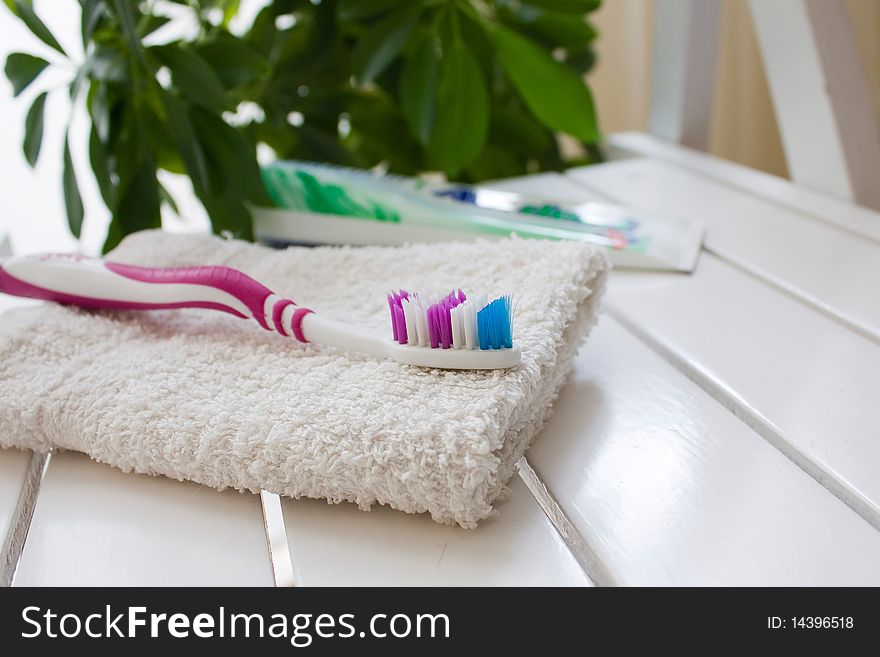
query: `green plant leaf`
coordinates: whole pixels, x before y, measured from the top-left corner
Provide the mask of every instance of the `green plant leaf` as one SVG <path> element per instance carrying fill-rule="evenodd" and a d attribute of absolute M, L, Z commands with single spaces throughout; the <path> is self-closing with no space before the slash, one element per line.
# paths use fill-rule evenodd
<path fill-rule="evenodd" d="M 428 147 L 429 158 L 433 165 L 453 176 L 477 157 L 486 142 L 489 118 L 489 100 L 485 81 L 477 61 L 467 45 L 459 40 L 444 50 L 438 90 L 438 114 Z"/>
<path fill-rule="evenodd" d="M 41 73 L 48 65 L 47 60 L 27 54 L 18 52 L 14 52 L 9 55 L 6 61 L 5 70 L 5 74 L 12 84 L 14 93 L 16 97 L 30 85 Z"/>
<path fill-rule="evenodd" d="M 209 182 L 206 188 L 194 185 L 194 190 L 208 212 L 215 233 L 229 232 L 242 239 L 252 239 L 251 218 L 244 201 L 265 205 L 268 201 L 258 167 L 254 145 L 239 132 L 214 115 L 197 106 L 191 106 L 188 115 L 196 137 L 196 144 L 204 153 Z"/>
<path fill-rule="evenodd" d="M 87 46 L 99 23 L 106 13 L 106 8 L 104 0 L 81 0 L 81 32 L 83 47 Z"/>
<path fill-rule="evenodd" d="M 295 134 L 296 138 L 295 153 L 302 159 L 327 162 L 349 166 L 355 166 L 359 163 L 352 156 L 351 152 L 340 143 L 336 135 L 307 124 L 296 129 Z M 387 146 L 384 150 L 384 154 L 388 153 Z"/>
<path fill-rule="evenodd" d="M 583 14 L 593 12 L 601 6 L 603 0 L 525 0 L 524 4 L 537 6 L 556 11 Z"/>
<path fill-rule="evenodd" d="M 215 189 L 232 189 L 237 191 L 241 198 L 257 203 L 266 203 L 265 191 L 256 157 L 255 146 L 236 129 L 228 125 L 220 118 L 198 107 L 192 107 L 189 113 L 195 132 L 207 157 L 208 168 L 214 178 L 218 179 L 219 184 L 214 186 Z"/>
<path fill-rule="evenodd" d="M 489 142 L 481 152 L 474 162 L 468 165 L 466 173 L 477 180 L 505 178 L 526 174 L 524 162 L 506 148 Z"/>
<path fill-rule="evenodd" d="M 102 254 L 106 255 L 120 243 L 125 236 L 120 222 L 117 217 L 113 216 L 109 225 L 106 238 L 102 248 Z"/>
<path fill-rule="evenodd" d="M 596 59 L 595 53 L 591 47 L 587 47 L 582 49 L 569 52 L 565 63 L 579 73 L 583 74 L 590 70 L 595 63 Z"/>
<path fill-rule="evenodd" d="M 86 104 L 92 124 L 92 128 L 96 131 L 101 141 L 105 143 L 109 142 L 110 137 L 111 117 L 112 106 L 108 89 L 108 85 L 101 81 L 92 81 L 88 90 Z"/>
<path fill-rule="evenodd" d="M 401 5 L 405 2 L 410 2 L 413 0 L 340 0 L 338 10 L 340 18 L 347 21 L 358 21 L 371 18 Z"/>
<path fill-rule="evenodd" d="M 504 69 L 528 108 L 542 123 L 555 130 L 567 133 L 589 143 L 598 141 L 598 129 L 591 94 L 582 79 L 571 69 L 553 60 L 549 54 L 529 40 L 501 26 L 496 26 L 492 33 L 498 57 Z"/>
<path fill-rule="evenodd" d="M 172 19 L 166 16 L 148 14 L 142 18 L 137 27 L 137 32 L 140 38 L 142 39 L 170 23 Z"/>
<path fill-rule="evenodd" d="M 438 61 L 438 48 L 431 33 L 426 33 L 419 41 L 405 61 L 401 75 L 400 92 L 401 108 L 411 130 L 423 144 L 427 144 L 434 126 L 436 107 Z"/>
<path fill-rule="evenodd" d="M 43 135 L 43 127 L 45 103 L 47 98 L 47 93 L 44 92 L 37 96 L 30 108 L 26 116 L 25 125 L 25 133 L 23 147 L 24 154 L 27 161 L 31 167 L 35 166 L 39 157 Z"/>
<path fill-rule="evenodd" d="M 183 104 L 176 98 L 165 92 L 163 99 L 168 129 L 176 143 L 188 175 L 192 182 L 194 190 L 199 198 L 207 197 L 219 190 L 213 189 L 209 175 L 207 159 L 191 121 Z"/>
<path fill-rule="evenodd" d="M 518 103 L 508 103 L 493 108 L 490 131 L 490 140 L 499 145 L 503 144 L 512 152 L 526 156 L 532 156 L 539 155 L 555 145 L 555 141 L 552 131 L 541 124 L 526 110 Z"/>
<path fill-rule="evenodd" d="M 108 208 L 112 208 L 115 203 L 115 189 L 111 177 L 106 150 L 98 135 L 97 131 L 93 124 L 89 137 L 89 158 L 91 166 L 102 197 Z"/>
<path fill-rule="evenodd" d="M 78 240 L 80 236 L 84 215 L 84 209 L 70 152 L 69 139 L 69 130 L 65 137 L 62 179 L 64 200 L 70 231 Z"/>
<path fill-rule="evenodd" d="M 417 3 L 410 3 L 391 13 L 370 27 L 359 39 L 352 53 L 353 68 L 356 76 L 362 84 L 371 81 L 385 70 L 395 57 L 399 54 L 411 32 L 423 7 Z"/>
<path fill-rule="evenodd" d="M 161 228 L 161 221 L 158 185 L 155 165 L 151 157 L 147 155 L 139 163 L 132 176 L 125 185 L 120 187 L 116 206 L 113 213 L 114 219 L 118 219 L 127 234 L 151 228 Z"/>
<path fill-rule="evenodd" d="M 180 212 L 176 202 L 172 195 L 168 191 L 160 182 L 159 184 L 159 194 L 161 203 L 167 205 L 171 211 L 178 216 L 180 216 Z"/>
<path fill-rule="evenodd" d="M 330 52 L 336 36 L 337 24 L 336 4 L 335 0 L 323 1 L 316 6 L 309 28 L 309 33 L 303 54 L 314 63 L 326 60 Z"/>
<path fill-rule="evenodd" d="M 116 246 L 125 235 L 149 228 L 157 228 L 161 226 L 160 202 L 155 162 L 149 147 L 148 138 L 142 126 L 133 118 L 127 128 L 126 142 L 128 147 L 124 157 L 119 163 L 119 184 L 112 210 L 112 220 L 104 246 L 105 253 Z"/>
<path fill-rule="evenodd" d="M 60 44 L 39 17 L 35 14 L 32 4 L 29 0 L 4 0 L 7 6 L 28 28 L 34 35 L 44 43 L 66 57 L 66 53 Z"/>
<path fill-rule="evenodd" d="M 196 50 L 212 68 L 224 86 L 229 89 L 253 82 L 262 76 L 268 69 L 268 62 L 258 51 L 232 36 L 224 37 L 199 45 Z"/>
<path fill-rule="evenodd" d="M 240 7 L 240 0 L 224 0 L 223 5 L 224 16 L 222 25 L 227 28 L 230 22 L 236 15 Z"/>
<path fill-rule="evenodd" d="M 123 35 L 127 41 L 130 51 L 134 56 L 142 57 L 140 40 L 137 33 L 132 4 L 127 0 L 113 0 L 113 5 L 115 9 L 121 29 Z"/>
<path fill-rule="evenodd" d="M 89 76 L 97 80 L 119 82 L 127 80 L 128 76 L 128 67 L 124 53 L 117 48 L 96 44 L 87 56 L 83 67 Z"/>
<path fill-rule="evenodd" d="M 174 86 L 192 102 L 219 113 L 232 107 L 224 88 L 211 66 L 194 50 L 178 43 L 149 48 L 148 52 L 171 70 Z"/>
<path fill-rule="evenodd" d="M 275 26 L 275 22 L 277 15 L 274 6 L 270 5 L 261 9 L 255 18 L 245 37 L 248 44 L 264 56 L 268 56 L 272 50 L 279 33 Z"/>
<path fill-rule="evenodd" d="M 501 11 L 502 15 L 509 18 L 517 28 L 524 28 L 529 32 L 529 36 L 535 35 L 539 41 L 547 43 L 553 46 L 560 46 L 574 50 L 583 48 L 595 40 L 597 32 L 591 25 L 585 22 L 583 15 L 536 8 L 521 4 L 516 11 Z"/>

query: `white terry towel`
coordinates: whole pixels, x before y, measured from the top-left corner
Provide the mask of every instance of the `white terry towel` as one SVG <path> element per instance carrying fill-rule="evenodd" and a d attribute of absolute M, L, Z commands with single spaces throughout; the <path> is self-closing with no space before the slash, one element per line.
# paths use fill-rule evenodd
<path fill-rule="evenodd" d="M 195 481 L 219 489 L 266 490 L 283 495 L 355 502 L 366 511 L 376 502 L 411 513 L 429 512 L 436 521 L 470 527 L 493 513 L 492 504 L 501 496 L 518 460 L 542 426 L 570 369 L 577 347 L 596 319 L 598 301 L 605 286 L 607 262 L 603 254 L 588 245 L 571 242 L 513 240 L 387 247 L 270 249 L 242 242 L 150 231 L 130 236 L 107 258 L 116 262 L 153 266 L 221 264 L 240 269 L 275 291 L 319 312 L 361 326 L 391 330 L 385 293 L 390 288 L 508 292 L 515 297 L 514 338 L 524 352 L 522 366 L 510 371 L 469 372 L 420 369 L 377 358 L 299 344 L 241 319 L 208 310 L 97 312 L 49 304 L 9 311 L 0 319 L 0 445 L 44 450 L 59 448 L 79 451 L 124 470 Z"/>

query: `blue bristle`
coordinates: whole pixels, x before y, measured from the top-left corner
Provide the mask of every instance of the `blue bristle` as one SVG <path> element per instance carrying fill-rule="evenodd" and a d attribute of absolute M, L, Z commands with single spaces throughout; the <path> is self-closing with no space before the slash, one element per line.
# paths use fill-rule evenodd
<path fill-rule="evenodd" d="M 477 313 L 478 334 L 481 350 L 491 349 L 512 348 L 511 305 L 510 297 L 505 296 L 494 300 Z"/>

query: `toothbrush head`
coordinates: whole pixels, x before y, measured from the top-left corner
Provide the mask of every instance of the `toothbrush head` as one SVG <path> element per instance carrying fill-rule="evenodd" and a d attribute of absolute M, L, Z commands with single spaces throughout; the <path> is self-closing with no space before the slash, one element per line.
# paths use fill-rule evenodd
<path fill-rule="evenodd" d="M 444 296 L 420 293 L 411 293 L 405 290 L 391 291 L 387 295 L 391 319 L 394 347 L 389 355 L 400 362 L 423 366 L 453 369 L 501 369 L 516 366 L 520 361 L 520 351 L 513 346 L 512 301 L 510 295 L 469 297 L 460 288 Z"/>

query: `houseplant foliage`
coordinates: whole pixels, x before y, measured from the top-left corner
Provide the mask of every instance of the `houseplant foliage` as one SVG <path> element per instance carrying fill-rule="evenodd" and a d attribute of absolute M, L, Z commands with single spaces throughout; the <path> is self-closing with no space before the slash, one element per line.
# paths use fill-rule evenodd
<path fill-rule="evenodd" d="M 26 53 L 11 53 L 4 68 L 17 97 L 51 65 L 74 70 L 67 89 L 74 102 L 86 104 L 90 121 L 88 152 L 92 171 L 112 217 L 106 250 L 130 232 L 160 225 L 160 206 L 175 203 L 156 177 L 159 170 L 186 174 L 217 231 L 250 238 L 249 204 L 267 203 L 256 157 L 258 143 L 268 145 L 280 158 L 311 160 L 361 167 L 382 166 L 401 175 L 439 170 L 458 180 L 476 181 L 565 166 L 555 134 L 567 133 L 591 150 L 599 139 L 590 93 L 582 78 L 594 61 L 592 46 L 596 33 L 584 17 L 597 8 L 600 0 L 270 0 L 244 30 L 229 31 L 241 4 L 236 0 L 78 0 L 82 8 L 81 35 L 85 56 L 74 60 L 39 18 L 30 0 L 3 0 L 6 5 L 52 52 L 52 61 Z M 67 135 L 64 148 L 63 190 L 71 232 L 78 237 L 84 217 Z M 33 166 L 40 155 L 47 92 L 38 93 L 26 116 L 25 156 Z M 185 36 L 166 37 L 183 18 L 195 27 Z"/>

